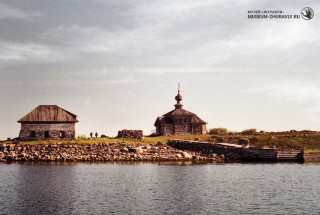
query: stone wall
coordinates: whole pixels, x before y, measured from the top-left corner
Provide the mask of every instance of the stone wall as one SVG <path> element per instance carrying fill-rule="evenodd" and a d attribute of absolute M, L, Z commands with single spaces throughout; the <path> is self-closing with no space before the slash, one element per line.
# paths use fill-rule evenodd
<path fill-rule="evenodd" d="M 122 131 L 118 131 L 118 138 L 130 138 L 139 139 L 143 139 L 143 131 L 141 130 L 120 130 Z"/>
<path fill-rule="evenodd" d="M 20 142 L 16 144 L 0 144 L 0 162 L 17 161 L 73 161 L 73 162 L 78 161 L 158 161 L 157 162 L 166 161 L 223 161 L 223 158 L 218 156 L 212 157 L 205 157 L 195 152 L 182 151 L 165 146 L 163 144 L 150 146 L 133 145 L 129 145 L 121 143 L 114 143 L 106 144 L 108 143 L 82 144 L 81 145 L 75 144 L 62 144 L 64 143 L 46 144 L 31 145 Z"/>
<path fill-rule="evenodd" d="M 218 155 L 223 155 L 229 158 L 233 158 L 230 160 L 234 160 L 238 159 L 243 156 L 241 149 L 236 148 L 232 148 L 220 146 L 213 143 L 209 143 L 193 141 L 175 140 L 168 140 L 167 144 L 172 147 L 182 150 L 186 150 L 193 151 L 202 152 L 203 154 L 207 154 L 214 153 Z M 241 155 L 238 154 L 240 153 Z"/>
<path fill-rule="evenodd" d="M 254 161 L 277 161 L 277 153 L 275 149 L 262 149 L 257 147 L 251 148 L 242 148 L 230 147 L 212 143 L 201 142 L 184 140 L 168 140 L 168 145 L 175 148 L 182 150 L 194 151 L 209 155 L 213 153 L 218 155 L 222 155 L 228 160 Z"/>
<path fill-rule="evenodd" d="M 27 141 L 32 140 L 54 139 L 59 139 L 70 140 L 75 139 L 75 124 L 73 123 L 21 123 L 21 128 L 19 136 L 21 140 Z"/>

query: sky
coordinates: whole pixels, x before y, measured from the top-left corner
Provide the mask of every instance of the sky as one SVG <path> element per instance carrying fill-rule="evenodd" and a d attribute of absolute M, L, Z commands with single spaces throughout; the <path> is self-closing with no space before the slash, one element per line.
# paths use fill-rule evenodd
<path fill-rule="evenodd" d="M 175 98 L 180 81 L 183 108 L 196 114 L 208 123 L 207 128 L 225 127 L 230 131 L 240 131 L 250 128 L 267 131 L 302 130 L 320 130 L 320 52 L 320 2 L 316 0 L 303 1 L 299 0 L 242 0 L 147 0 L 52 0 L 34 1 L 1 0 L 0 8 L 0 139 L 13 138 L 19 135 L 20 125 L 17 121 L 39 105 L 57 105 L 77 115 L 79 121 L 76 125 L 76 135 L 89 135 L 90 131 L 115 137 L 120 129 L 141 129 L 146 135 L 152 132 L 156 118 L 174 109 Z M 248 19 L 248 10 L 281 10 L 286 14 L 299 14 L 304 7 L 312 7 L 315 16 L 310 20 L 298 19 Z"/>

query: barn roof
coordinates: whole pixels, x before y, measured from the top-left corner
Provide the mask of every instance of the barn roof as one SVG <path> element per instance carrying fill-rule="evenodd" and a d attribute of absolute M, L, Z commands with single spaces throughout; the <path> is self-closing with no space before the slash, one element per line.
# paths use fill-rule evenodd
<path fill-rule="evenodd" d="M 67 111 L 56 105 L 40 105 L 34 109 L 29 113 L 23 117 L 19 120 L 18 121 L 19 123 L 26 122 L 70 122 L 75 123 L 79 121 L 76 119 L 76 115 Z"/>

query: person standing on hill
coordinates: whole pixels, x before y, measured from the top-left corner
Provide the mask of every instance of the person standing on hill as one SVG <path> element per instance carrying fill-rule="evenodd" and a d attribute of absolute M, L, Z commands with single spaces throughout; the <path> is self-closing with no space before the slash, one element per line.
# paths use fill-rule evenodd
<path fill-rule="evenodd" d="M 96 131 L 95 135 L 96 139 L 98 137 L 98 133 Z"/>
<path fill-rule="evenodd" d="M 91 131 L 90 136 L 92 139 L 93 134 Z"/>

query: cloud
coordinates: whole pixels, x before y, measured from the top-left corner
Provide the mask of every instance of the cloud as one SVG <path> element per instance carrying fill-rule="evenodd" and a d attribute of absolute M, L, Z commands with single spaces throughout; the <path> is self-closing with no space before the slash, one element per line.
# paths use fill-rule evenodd
<path fill-rule="evenodd" d="M 138 56 L 150 52 L 156 51 L 159 47 L 160 40 L 158 40 L 156 32 L 148 31 L 144 28 L 136 28 L 136 29 L 119 32 L 114 32 L 95 27 L 86 27 L 75 25 L 60 25 L 60 26 L 49 29 L 41 35 L 41 39 L 48 43 L 56 46 L 56 47 L 68 49 L 73 52 L 80 53 L 105 54 L 111 54 L 114 56 Z"/>
<path fill-rule="evenodd" d="M 318 35 L 318 29 L 315 22 L 272 20 L 247 20 L 246 13 L 248 9 L 261 8 L 261 2 L 247 1 L 243 2 L 205 1 L 191 1 L 187 0 L 182 5 L 180 1 L 163 1 L 167 4 L 157 1 L 137 2 L 97 1 L 87 11 L 99 6 L 97 24 L 86 20 L 91 19 L 87 13 L 77 14 L 77 20 L 67 14 L 63 14 L 56 23 L 48 20 L 48 27 L 41 32 L 28 43 L 38 44 L 49 49 L 51 53 L 43 62 L 74 62 L 75 66 L 80 65 L 84 66 L 95 64 L 92 69 L 122 67 L 135 68 L 135 72 L 143 68 L 178 68 L 176 69 L 167 69 L 168 72 L 190 71 L 194 68 L 206 68 L 211 71 L 215 68 L 226 68 L 234 70 L 274 66 L 285 66 L 292 67 L 297 60 L 302 62 L 308 57 L 315 54 L 316 49 L 302 48 L 312 46 L 318 47 L 320 43 L 319 37 L 314 36 L 307 40 L 306 35 Z M 22 58 L 25 56 L 9 52 L 8 58 Z M 158 74 L 167 72 L 146 69 L 141 71 Z M 281 5 L 282 9 L 292 8 L 294 6 Z M 311 66 L 316 66 L 320 63 L 313 61 Z M 86 3 L 78 2 L 76 8 Z M 267 4 L 262 4 L 266 9 L 271 6 Z M 271 7 L 279 7 L 274 2 Z M 71 18 L 79 21 L 69 22 Z M 230 6 L 237 9 L 229 10 Z M 284 60 L 287 64 L 281 64 Z M 299 49 L 298 53 L 292 54 Z"/>
<path fill-rule="evenodd" d="M 250 93 L 257 93 L 263 95 L 267 95 L 273 99 L 278 101 L 290 103 L 296 106 L 300 106 L 304 109 L 317 108 L 320 113 L 320 86 L 317 82 L 318 79 L 316 74 L 312 74 L 313 78 L 310 78 L 306 73 L 306 77 L 301 77 L 298 79 L 299 76 L 297 75 L 294 77 L 278 77 L 276 82 L 270 83 L 267 79 L 261 87 L 257 86 L 245 91 L 245 92 Z"/>
<path fill-rule="evenodd" d="M 219 72 L 226 71 L 226 69 L 224 68 L 137 68 L 133 71 L 139 72 L 138 73 L 157 74 L 176 73 L 198 73 L 215 72 Z"/>
<path fill-rule="evenodd" d="M 87 102 L 94 113 L 101 106 L 117 106 L 114 110 L 105 112 L 116 113 L 117 107 L 130 106 L 133 112 L 148 111 L 154 116 L 154 103 L 159 108 L 167 109 L 167 97 L 179 81 L 191 89 L 185 96 L 194 97 L 195 104 L 204 104 L 199 108 L 210 110 L 215 113 L 221 107 L 221 121 L 231 115 L 230 124 L 237 124 L 237 117 L 249 118 L 244 122 L 257 123 L 265 123 L 259 116 L 272 119 L 274 123 L 271 127 L 279 128 L 288 126 L 282 115 L 288 115 L 302 127 L 309 125 L 314 128 L 320 127 L 316 120 L 320 109 L 318 80 L 320 80 L 318 70 L 320 63 L 317 56 L 320 48 L 319 18 L 316 13 L 312 20 L 248 20 L 247 10 L 264 9 L 269 10 L 280 9 L 290 13 L 299 13 L 304 6 L 311 6 L 315 12 L 320 10 L 320 3 L 314 0 L 301 7 L 301 1 L 251 0 L 236 1 L 210 0 L 176 0 L 146 1 L 142 0 L 128 1 L 108 0 L 76 1 L 48 1 L 41 3 L 35 0 L 25 1 L 8 0 L 0 2 L 0 26 L 2 30 L 0 36 L 0 79 L 1 95 L 6 102 L 2 107 L 2 112 L 13 113 L 12 106 L 18 111 L 20 106 L 14 105 L 17 101 L 50 103 L 54 100 L 58 103 L 65 99 L 65 104 L 79 108 L 79 100 L 90 98 Z M 250 110 L 259 117 L 249 119 L 250 115 L 241 113 L 241 104 L 244 109 Z M 100 105 L 94 105 L 94 96 L 99 96 Z M 6 116 L 2 123 L 16 122 Z M 274 117 L 272 108 L 279 112 L 279 117 Z M 109 121 L 116 124 L 120 120 L 115 118 Z M 128 98 L 135 102 L 121 99 L 123 95 Z M 147 121 L 140 117 L 138 124 Z M 66 96 L 61 96 L 61 92 L 66 92 Z M 212 117 L 212 122 L 216 122 L 216 118 Z M 122 103 L 115 105 L 112 101 Z M 139 95 L 137 100 L 135 94 Z"/>
<path fill-rule="evenodd" d="M 111 85 L 126 84 L 139 82 L 141 80 L 130 78 L 126 78 L 124 79 L 106 80 L 70 80 L 64 80 L 48 81 L 39 83 L 38 86 L 89 86 L 87 85 L 92 86 Z"/>
<path fill-rule="evenodd" d="M 270 93 L 271 95 L 283 100 L 294 101 L 302 103 L 308 101 L 320 101 L 320 86 L 315 84 L 305 83 L 295 80 L 297 81 L 283 81 L 266 88 L 266 89 L 261 90 Z"/>
<path fill-rule="evenodd" d="M 154 74 L 208 71 L 214 72 L 218 70 L 243 70 L 271 67 L 291 67 L 296 66 L 297 62 L 301 63 L 311 56 L 316 54 L 320 38 L 316 36 L 309 36 L 307 41 L 305 35 L 319 35 L 315 21 L 307 22 L 303 20 L 292 20 L 288 21 L 280 20 L 247 20 L 246 13 L 248 9 L 279 7 L 284 10 L 293 8 L 297 10 L 296 6 L 283 4 L 279 5 L 275 2 L 266 4 L 259 1 L 231 2 L 205 0 L 199 1 L 186 0 L 182 5 L 180 1 L 151 1 L 136 3 L 137 2 L 94 1 L 92 7 L 88 11 L 99 8 L 97 19 L 99 23 L 85 22 L 87 15 L 85 10 L 83 14 L 79 13 L 77 19 L 63 13 L 55 23 L 48 19 L 48 27 L 30 41 L 24 42 L 7 42 L 1 45 L 5 47 L 0 53 L 0 58 L 3 62 L 15 60 L 23 61 L 27 64 L 33 64 L 36 59 L 41 59 L 43 64 L 54 62 L 61 63 L 74 62 L 74 68 L 81 65 L 85 69 L 107 69 L 128 67 L 134 72 L 150 73 Z M 309 59 L 310 68 L 319 66 L 318 61 Z M 84 2 L 78 2 L 75 7 L 81 7 Z M 80 22 L 68 22 L 71 18 Z M 312 45 L 313 49 L 307 48 Z M 232 10 L 227 8 L 232 6 Z"/>
<path fill-rule="evenodd" d="M 85 77 L 81 76 L 82 73 L 78 74 L 66 73 L 56 74 L 34 72 L 36 73 L 9 75 L 7 74 L 0 78 L 0 86 L 50 86 L 92 86 L 115 85 L 135 83 L 142 81 L 139 79 L 131 76 L 127 77 L 110 77 L 105 74 L 95 75 L 90 73 L 84 76 Z"/>
<path fill-rule="evenodd" d="M 51 52 L 51 50 L 47 47 L 43 45 L 34 43 L 25 43 L 15 42 L 3 41 L 4 40 L 0 41 L 0 61 L 31 61 L 47 59 L 47 58 Z"/>
<path fill-rule="evenodd" d="M 1 3 L 0 4 L 1 11 L 0 14 L 0 19 L 12 19 L 27 20 L 32 19 L 34 18 L 43 16 L 43 14 L 36 12 L 28 13 L 17 8 L 15 8 L 11 6 Z"/>

